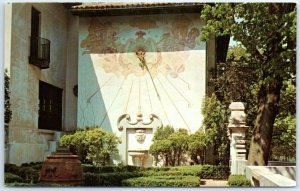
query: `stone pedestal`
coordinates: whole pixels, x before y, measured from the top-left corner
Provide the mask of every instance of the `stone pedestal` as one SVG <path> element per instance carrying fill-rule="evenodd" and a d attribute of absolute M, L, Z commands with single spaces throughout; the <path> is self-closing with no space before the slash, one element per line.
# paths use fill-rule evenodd
<path fill-rule="evenodd" d="M 231 174 L 244 174 L 245 169 L 246 165 L 246 132 L 248 128 L 248 126 L 246 126 L 246 115 L 244 111 L 245 108 L 242 102 L 234 102 L 228 107 L 231 111 L 231 115 L 229 121 L 228 129 L 230 142 L 230 160 Z"/>
<path fill-rule="evenodd" d="M 46 184 L 55 184 L 76 185 L 82 185 L 84 181 L 83 170 L 81 166 L 81 162 L 79 160 L 77 155 L 74 155 L 70 153 L 67 149 L 58 149 L 58 151 L 47 157 L 46 161 L 43 163 L 40 174 L 40 182 Z"/>

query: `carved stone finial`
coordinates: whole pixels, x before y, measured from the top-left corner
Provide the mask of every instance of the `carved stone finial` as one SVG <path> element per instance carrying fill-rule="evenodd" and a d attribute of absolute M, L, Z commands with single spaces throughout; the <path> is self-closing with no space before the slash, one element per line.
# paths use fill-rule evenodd
<path fill-rule="evenodd" d="M 245 125 L 246 121 L 246 115 L 244 111 L 245 109 L 244 104 L 241 102 L 232 102 L 229 107 L 229 108 L 231 111 L 231 115 L 229 121 L 229 127 L 236 127 L 241 125 Z"/>
<path fill-rule="evenodd" d="M 143 114 L 139 111 L 137 115 L 137 120 L 138 122 L 143 121 Z"/>

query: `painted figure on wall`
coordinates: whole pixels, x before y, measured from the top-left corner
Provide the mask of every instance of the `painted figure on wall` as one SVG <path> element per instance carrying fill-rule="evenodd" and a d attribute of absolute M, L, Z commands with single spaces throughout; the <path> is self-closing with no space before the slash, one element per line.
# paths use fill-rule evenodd
<path fill-rule="evenodd" d="M 97 19 L 92 19 L 88 29 L 89 35 L 81 43 L 81 47 L 85 49 L 87 53 L 99 55 L 100 63 L 105 71 L 106 73 L 113 73 L 126 77 L 130 74 L 133 74 L 137 76 L 142 76 L 146 75 L 146 70 L 141 70 L 140 63 L 135 53 L 139 50 L 143 50 L 145 53 L 145 59 L 148 67 L 154 77 L 159 73 L 177 78 L 180 73 L 184 72 L 185 68 L 185 61 L 189 56 L 188 50 L 193 49 L 199 44 L 199 38 L 200 34 L 199 29 L 195 26 L 190 26 L 190 20 L 184 17 L 180 18 L 179 22 L 163 21 L 147 20 L 142 21 L 135 17 L 128 21 L 128 25 L 124 25 L 124 23 L 118 20 L 114 22 L 110 21 L 104 22 Z M 178 53 L 172 56 L 162 56 L 175 51 Z M 157 26 L 164 26 L 158 28 Z"/>

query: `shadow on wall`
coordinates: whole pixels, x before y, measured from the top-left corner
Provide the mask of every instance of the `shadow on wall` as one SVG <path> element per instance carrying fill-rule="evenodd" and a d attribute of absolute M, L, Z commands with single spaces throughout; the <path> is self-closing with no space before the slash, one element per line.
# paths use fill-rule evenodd
<path fill-rule="evenodd" d="M 87 55 L 82 58 L 81 62 L 85 64 L 79 64 L 79 82 L 81 82 L 78 87 L 78 97 L 82 98 L 78 100 L 78 127 L 83 128 L 89 126 L 99 126 L 107 131 L 112 132 L 112 128 L 111 125 L 110 120 L 107 113 L 108 111 L 105 105 L 100 89 L 100 85 L 97 78 L 95 70 L 92 63 L 91 56 Z M 84 78 L 83 82 L 80 78 Z"/>

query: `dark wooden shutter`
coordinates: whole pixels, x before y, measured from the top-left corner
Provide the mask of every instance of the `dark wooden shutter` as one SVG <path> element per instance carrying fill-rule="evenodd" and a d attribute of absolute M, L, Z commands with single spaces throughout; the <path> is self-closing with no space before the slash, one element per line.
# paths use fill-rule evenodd
<path fill-rule="evenodd" d="M 39 118 L 38 125 L 39 129 L 57 130 L 60 131 L 62 130 L 62 89 L 59 88 L 41 81 L 40 80 L 39 91 L 39 103 L 40 101 L 39 110 Z"/>
<path fill-rule="evenodd" d="M 40 35 L 40 12 L 36 10 L 36 9 L 32 7 L 31 23 L 31 37 L 39 37 Z"/>

